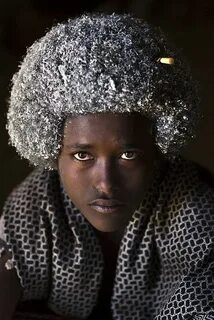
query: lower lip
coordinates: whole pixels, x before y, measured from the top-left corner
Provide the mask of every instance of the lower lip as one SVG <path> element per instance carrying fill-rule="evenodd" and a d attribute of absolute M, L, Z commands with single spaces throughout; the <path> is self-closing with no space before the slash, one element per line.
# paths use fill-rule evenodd
<path fill-rule="evenodd" d="M 104 213 L 109 214 L 113 213 L 117 213 L 118 212 L 118 208 L 119 209 L 123 206 L 113 206 L 109 207 L 105 206 L 91 205 L 92 208 L 96 211 L 103 214 Z"/>

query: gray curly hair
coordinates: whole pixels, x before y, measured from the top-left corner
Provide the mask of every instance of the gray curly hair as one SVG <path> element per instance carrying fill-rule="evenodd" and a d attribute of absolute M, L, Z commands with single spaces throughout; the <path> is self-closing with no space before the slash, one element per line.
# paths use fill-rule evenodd
<path fill-rule="evenodd" d="M 9 105 L 7 128 L 10 136 L 10 143 L 15 146 L 19 154 L 35 165 L 39 165 L 50 169 L 54 167 L 62 144 L 64 123 L 67 118 L 73 115 L 106 112 L 120 113 L 139 112 L 152 120 L 156 144 L 162 153 L 168 156 L 177 154 L 190 138 L 193 138 L 199 113 L 199 101 L 196 88 L 186 64 L 176 51 L 169 46 L 165 37 L 158 28 L 152 27 L 140 19 L 127 15 L 110 14 L 112 15 L 98 14 L 100 15 L 85 15 L 57 25 L 51 29 L 48 33 L 29 48 L 19 70 L 14 76 Z M 158 59 L 162 57 L 172 57 L 176 60 L 173 65 L 162 64 Z"/>

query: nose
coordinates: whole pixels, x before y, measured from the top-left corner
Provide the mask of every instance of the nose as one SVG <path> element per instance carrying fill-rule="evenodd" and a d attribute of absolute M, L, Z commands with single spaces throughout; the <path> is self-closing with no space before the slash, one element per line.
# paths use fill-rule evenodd
<path fill-rule="evenodd" d="M 100 160 L 97 164 L 97 165 L 94 169 L 94 186 L 97 191 L 101 194 L 104 194 L 109 197 L 113 197 L 113 195 L 118 188 L 119 181 L 118 180 L 118 169 L 112 160 Z"/>

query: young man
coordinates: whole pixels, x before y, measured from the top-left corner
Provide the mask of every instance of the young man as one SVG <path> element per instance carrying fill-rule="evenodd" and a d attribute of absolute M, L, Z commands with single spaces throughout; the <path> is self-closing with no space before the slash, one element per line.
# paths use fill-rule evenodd
<path fill-rule="evenodd" d="M 214 319 L 213 300 L 213 211 L 214 197 L 213 190 L 201 179 L 196 165 L 182 159 L 179 155 L 181 150 L 193 136 L 199 114 L 197 93 L 187 67 L 183 61 L 169 45 L 161 32 L 130 15 L 107 15 L 83 16 L 56 26 L 30 48 L 18 72 L 14 77 L 8 116 L 8 129 L 11 141 L 21 155 L 38 167 L 9 197 L 5 205 L 2 221 L 2 243 L 1 274 L 3 283 L 14 289 L 12 297 L 9 292 L 2 297 L 1 309 L 5 319 L 11 319 L 14 310 L 23 310 L 22 301 L 40 301 L 43 305 L 43 320 L 47 309 L 54 314 L 71 319 L 134 319 L 157 320 L 196 319 L 201 316 L 205 319 Z M 7 305 L 11 300 L 11 308 L 9 313 Z"/>

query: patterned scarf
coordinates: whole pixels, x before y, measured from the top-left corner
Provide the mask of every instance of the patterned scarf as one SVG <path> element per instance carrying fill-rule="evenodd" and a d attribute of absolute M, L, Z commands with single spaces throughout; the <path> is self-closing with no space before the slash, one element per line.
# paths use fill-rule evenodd
<path fill-rule="evenodd" d="M 213 252 L 214 228 L 214 191 L 199 178 L 197 167 L 191 162 L 179 158 L 169 163 L 163 179 L 157 178 L 138 208 L 134 213 L 125 231 L 120 246 L 111 301 L 112 319 L 121 320 L 153 320 L 214 319 L 214 256 Z M 87 319 L 95 307 L 101 285 L 104 262 L 100 245 L 93 228 L 74 205 L 61 187 L 57 172 L 36 169 L 24 182 L 15 189 L 6 202 L 3 213 L 5 224 L 4 230 L 8 247 L 12 254 L 15 266 L 22 285 L 24 289 L 23 301 L 28 300 L 39 299 L 47 301 L 49 308 L 58 314 L 81 319 Z"/>

